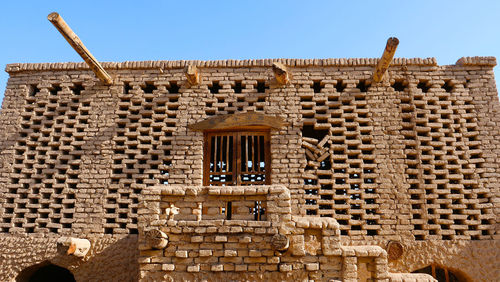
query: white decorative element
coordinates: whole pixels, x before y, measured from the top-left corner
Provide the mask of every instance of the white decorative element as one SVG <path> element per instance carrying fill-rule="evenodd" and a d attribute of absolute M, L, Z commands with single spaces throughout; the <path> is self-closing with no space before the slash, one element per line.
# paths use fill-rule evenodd
<path fill-rule="evenodd" d="M 68 249 L 66 253 L 68 255 L 73 255 L 81 258 L 85 256 L 89 250 L 91 245 L 89 240 L 70 237 L 62 237 L 57 240 L 57 243 L 62 245 L 64 246 L 68 246 Z"/>
<path fill-rule="evenodd" d="M 203 211 L 202 203 L 200 202 L 198 203 L 197 204 L 197 209 L 196 211 L 197 221 L 201 221 L 202 219 L 202 209 Z"/>
<path fill-rule="evenodd" d="M 169 208 L 167 208 L 165 209 L 166 219 L 169 220 L 173 220 L 173 217 L 177 214 L 179 214 L 179 208 L 174 206 L 174 205 L 175 204 L 171 203 Z"/>

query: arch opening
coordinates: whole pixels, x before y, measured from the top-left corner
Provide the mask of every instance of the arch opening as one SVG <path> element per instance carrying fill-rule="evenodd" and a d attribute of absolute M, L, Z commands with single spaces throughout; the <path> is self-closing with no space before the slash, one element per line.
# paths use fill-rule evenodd
<path fill-rule="evenodd" d="M 465 275 L 458 271 L 449 269 L 450 268 L 440 266 L 438 265 L 433 264 L 414 271 L 411 273 L 422 273 L 429 274 L 440 282 L 465 282 L 469 281 L 465 276 Z"/>
<path fill-rule="evenodd" d="M 74 282 L 76 281 L 72 273 L 67 269 L 53 264 L 47 261 L 31 266 L 23 270 L 16 278 L 16 282 L 47 282 L 51 281 L 70 282 Z"/>

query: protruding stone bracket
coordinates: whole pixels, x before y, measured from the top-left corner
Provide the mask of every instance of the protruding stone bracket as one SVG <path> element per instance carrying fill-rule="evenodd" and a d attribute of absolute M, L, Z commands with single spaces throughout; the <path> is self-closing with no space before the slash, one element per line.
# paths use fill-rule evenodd
<path fill-rule="evenodd" d="M 64 245 L 62 246 L 68 247 L 66 254 L 69 255 L 74 255 L 74 256 L 82 258 L 86 255 L 89 250 L 91 245 L 89 240 L 70 237 L 62 237 L 57 240 L 57 244 Z"/>
<path fill-rule="evenodd" d="M 82 58 L 96 75 L 104 84 L 108 85 L 112 84 L 113 81 L 111 77 L 104 69 L 101 65 L 85 46 L 76 34 L 72 30 L 58 13 L 54 12 L 48 15 L 48 19 L 56 28 L 63 36 L 71 46 Z"/>
<path fill-rule="evenodd" d="M 290 82 L 290 75 L 288 70 L 283 64 L 276 62 L 274 64 L 273 62 L 272 68 L 277 82 L 279 86 L 283 86 L 289 84 Z"/>
<path fill-rule="evenodd" d="M 185 67 L 184 72 L 188 82 L 190 86 L 195 86 L 199 84 L 201 80 L 198 68 L 194 65 L 189 65 Z"/>
<path fill-rule="evenodd" d="M 152 230 L 147 231 L 145 235 L 145 238 L 147 245 L 154 249 L 164 249 L 168 244 L 168 237 L 165 233 L 160 230 L 156 229 L 152 229 Z"/>
<path fill-rule="evenodd" d="M 383 77 L 387 70 L 393 58 L 397 48 L 399 41 L 396 37 L 390 37 L 387 41 L 387 43 L 381 58 L 378 62 L 373 75 L 373 82 L 376 83 L 380 82 L 383 78 Z"/>

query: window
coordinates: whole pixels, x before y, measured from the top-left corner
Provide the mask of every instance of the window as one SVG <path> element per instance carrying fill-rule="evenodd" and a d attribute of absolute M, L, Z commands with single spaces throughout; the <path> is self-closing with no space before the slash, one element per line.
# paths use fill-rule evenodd
<path fill-rule="evenodd" d="M 270 184 L 270 145 L 269 130 L 258 129 L 260 130 L 228 131 L 223 131 L 205 132 L 204 157 L 204 185 L 208 186 L 261 185 Z"/>

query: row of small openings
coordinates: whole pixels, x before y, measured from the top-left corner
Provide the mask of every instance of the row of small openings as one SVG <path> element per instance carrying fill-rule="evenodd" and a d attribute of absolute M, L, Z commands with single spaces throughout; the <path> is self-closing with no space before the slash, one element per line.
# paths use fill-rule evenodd
<path fill-rule="evenodd" d="M 141 189 L 131 189 L 131 185 L 149 185 L 152 183 L 168 184 L 168 168 L 171 164 L 169 158 L 170 154 L 170 150 L 166 149 L 161 150 L 162 153 L 151 153 L 151 151 L 158 151 L 159 146 L 166 147 L 170 146 L 170 140 L 161 140 L 160 136 L 154 132 L 163 132 L 162 136 L 172 136 L 172 132 L 166 131 L 166 127 L 154 127 L 151 132 L 149 128 L 153 121 L 163 121 L 163 119 L 153 119 L 150 114 L 145 115 L 138 110 L 133 110 L 129 107 L 135 107 L 140 106 L 145 109 L 149 109 L 155 113 L 164 113 L 164 108 L 165 102 L 154 101 L 154 97 L 146 96 L 141 100 L 136 100 L 132 101 L 127 97 L 121 97 L 121 102 L 129 102 L 120 106 L 120 110 L 129 112 L 135 115 L 141 115 L 141 122 L 130 119 L 130 122 L 120 124 L 120 128 L 128 128 L 130 132 L 140 132 L 139 136 L 127 136 L 127 141 L 115 141 L 118 147 L 114 149 L 115 155 L 113 172 L 111 176 L 111 183 L 114 185 L 123 185 L 123 187 L 134 193 L 118 193 L 118 188 L 109 188 L 108 191 L 109 196 L 106 200 L 107 204 L 114 205 L 121 209 L 130 209 L 129 213 L 121 213 L 117 216 L 120 222 L 114 219 L 114 209 L 110 208 L 106 210 L 106 214 L 113 216 L 106 219 L 106 223 L 103 230 L 107 234 L 126 232 L 130 234 L 137 234 L 138 230 L 127 225 L 137 223 L 137 208 L 129 208 L 129 204 L 133 206 L 138 204 L 138 199 L 135 195 L 141 194 Z M 141 149 L 140 154 L 144 157 L 140 158 L 134 154 L 127 154 L 127 159 L 136 161 L 132 163 L 123 164 L 121 159 L 125 154 L 125 150 L 124 146 L 129 149 L 135 150 L 140 146 L 148 146 Z M 167 104 L 170 111 L 174 111 L 178 108 L 175 104 L 179 99 L 176 97 L 169 97 Z M 153 83 L 148 82 L 142 88 L 145 93 L 152 93 L 156 88 Z M 152 134 L 153 140 L 141 140 L 140 136 L 148 136 Z M 175 120 L 176 113 L 170 113 L 166 116 Z M 117 136 L 125 136 L 125 131 L 121 130 L 117 133 Z M 178 88 L 172 89 L 167 87 L 170 93 L 177 92 Z M 175 123 L 167 123 L 167 128 L 175 127 Z M 176 83 L 170 82 L 170 87 L 176 87 Z M 106 224 L 119 225 L 112 227 L 106 225 Z M 157 161 L 150 164 L 148 160 Z M 124 199 L 129 203 L 123 203 Z M 120 118 L 127 118 L 126 115 Z M 148 159 L 143 158 L 149 155 Z M 151 170 L 148 174 L 145 172 Z M 122 221 L 127 218 L 126 222 Z"/>
<path fill-rule="evenodd" d="M 70 88 L 71 91 L 76 95 L 80 95 L 82 90 L 84 90 L 82 83 L 74 83 Z M 58 92 L 62 90 L 60 84 L 53 84 L 48 88 L 50 95 L 55 96 L 56 96 Z M 36 96 L 36 94 L 40 92 L 40 90 L 37 86 L 36 84 L 31 84 L 28 92 L 30 97 L 32 97 Z"/>
<path fill-rule="evenodd" d="M 153 93 L 154 90 L 157 90 L 157 86 L 152 82 L 148 81 L 143 85 L 141 85 L 141 88 L 144 93 Z M 167 91 L 171 94 L 174 94 L 179 93 L 180 87 L 176 81 L 170 81 L 168 85 L 166 87 Z M 123 91 L 124 94 L 129 94 L 130 92 L 133 88 L 130 84 L 130 82 L 124 82 Z"/>
<path fill-rule="evenodd" d="M 313 82 L 313 86 L 312 86 L 314 93 L 321 93 L 321 90 L 325 88 L 325 84 L 320 80 L 314 80 Z M 346 85 L 343 81 L 344 80 L 337 80 L 337 82 L 335 85 L 336 91 L 339 92 L 344 92 Z M 365 89 L 365 84 L 366 84 L 365 80 L 360 80 L 360 85 L 359 83 L 357 87 L 361 90 L 362 89 Z M 364 91 L 361 92 L 366 92 L 366 90 Z"/>
<path fill-rule="evenodd" d="M 257 93 L 265 93 L 268 88 L 269 90 L 269 87 L 264 80 L 258 80 L 257 83 L 256 87 Z M 222 89 L 222 87 L 218 81 L 213 81 L 212 84 L 208 85 L 208 87 L 210 91 L 210 93 L 214 94 L 218 94 L 220 89 Z M 234 93 L 242 93 L 243 85 L 241 81 L 235 81 L 234 85 L 231 86 L 232 90 L 233 88 Z"/>
<path fill-rule="evenodd" d="M 431 88 L 430 81 L 428 80 L 419 80 L 417 87 L 419 89 L 424 93 L 428 93 L 428 92 Z M 396 91 L 404 91 L 407 85 L 407 82 L 403 80 L 397 80 L 390 86 Z M 446 80 L 444 84 L 440 87 L 443 89 L 448 93 L 449 93 L 453 92 L 454 86 L 451 82 L 451 80 Z"/>

